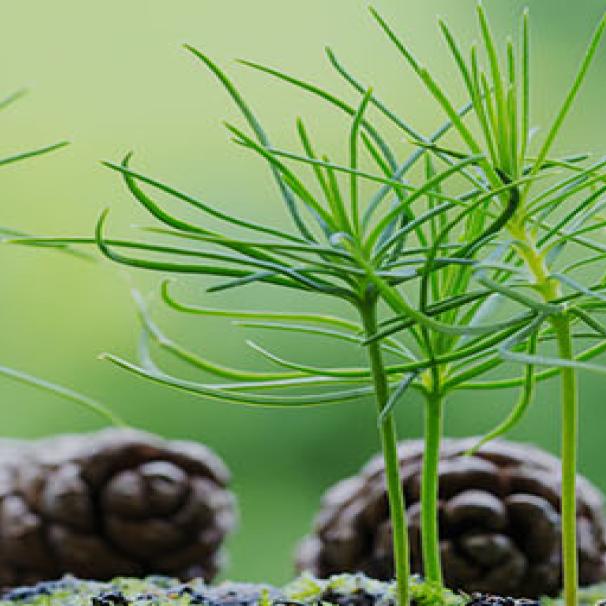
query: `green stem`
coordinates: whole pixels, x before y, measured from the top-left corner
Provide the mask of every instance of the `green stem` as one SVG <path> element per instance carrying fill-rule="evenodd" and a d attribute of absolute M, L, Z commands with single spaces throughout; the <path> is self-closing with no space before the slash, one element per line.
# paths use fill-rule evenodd
<path fill-rule="evenodd" d="M 410 568 L 409 541 L 404 498 L 399 469 L 396 429 L 393 414 L 390 412 L 379 426 L 383 456 L 385 464 L 386 483 L 393 533 L 394 564 L 397 589 L 397 601 L 399 606 L 410 606 L 409 588 Z M 379 414 L 384 410 L 389 398 L 389 390 L 379 340 L 371 340 L 368 345 L 368 354 L 374 385 L 376 402 Z M 366 336 L 370 338 L 377 333 L 376 308 L 376 300 L 360 306 L 360 312 Z"/>
<path fill-rule="evenodd" d="M 566 606 L 577 606 L 578 564 L 577 560 L 576 511 L 576 457 L 578 433 L 578 394 L 575 368 L 566 368 L 560 369 L 561 386 L 562 444 L 561 448 L 562 466 L 562 499 L 561 508 L 562 530 L 562 549 L 564 594 Z M 570 360 L 574 359 L 569 316 L 564 313 L 552 318 L 551 322 L 556 334 L 559 354 L 562 359 Z"/>
<path fill-rule="evenodd" d="M 425 428 L 424 437 L 425 441 L 422 476 L 421 495 L 421 520 L 423 567 L 425 578 L 435 584 L 442 585 L 442 576 L 438 522 L 438 494 L 439 480 L 438 471 L 441 439 L 442 433 L 442 420 L 443 400 L 439 392 L 428 393 L 425 408 Z"/>
<path fill-rule="evenodd" d="M 576 476 L 578 429 L 578 394 L 576 376 L 576 370 L 572 367 L 561 367 L 559 371 L 561 391 L 561 481 L 562 485 L 561 510 L 563 579 L 565 606 L 577 606 L 578 574 L 576 495 Z M 557 282 L 550 278 L 543 256 L 538 253 L 535 243 L 524 232 L 509 229 L 521 244 L 518 251 L 535 278 L 537 287 L 547 302 L 557 300 L 561 295 Z M 556 336 L 559 357 L 564 360 L 575 360 L 569 314 L 565 311 L 552 316 L 550 320 Z"/>

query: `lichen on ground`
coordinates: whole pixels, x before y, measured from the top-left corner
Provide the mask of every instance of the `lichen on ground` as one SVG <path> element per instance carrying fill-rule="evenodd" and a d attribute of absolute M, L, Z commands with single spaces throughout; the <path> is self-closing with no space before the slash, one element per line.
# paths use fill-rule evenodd
<path fill-rule="evenodd" d="M 267 585 L 227 582 L 217 585 L 209 585 L 198 579 L 185 583 L 168 577 L 152 576 L 141 579 L 133 578 L 119 578 L 106 582 L 82 580 L 67 576 L 60 580 L 43 582 L 31 586 L 13 588 L 5 591 L 0 598 L 0 606 L 188 606 L 192 605 L 219 606 L 395 606 L 395 588 L 393 583 L 377 581 L 360 574 L 349 574 L 337 575 L 327 579 L 320 579 L 304 574 L 283 588 L 278 588 Z M 494 606 L 521 606 L 532 602 L 503 598 L 458 594 L 427 583 L 418 577 L 412 577 L 411 582 L 411 595 L 414 606 L 464 606 L 468 604 L 490 604 Z M 606 598 L 606 584 L 582 589 L 579 595 L 579 606 L 594 606 L 598 601 Z M 546 598 L 541 601 L 541 606 L 560 606 L 561 602 L 557 599 Z"/>
<path fill-rule="evenodd" d="M 29 587 L 19 587 L 6 591 L 0 601 L 0 606 L 111 606 L 189 606 L 197 603 L 206 606 L 312 606 L 332 604 L 336 606 L 395 606 L 394 584 L 374 580 L 362 575 L 343 574 L 324 580 L 308 575 L 303 575 L 282 589 L 265 585 L 226 582 L 218 585 L 208 585 L 198 579 L 185 584 L 171 578 L 155 576 L 143 579 L 119 578 L 109 582 L 87 581 L 69 577 L 56 581 L 43 582 Z M 416 577 L 411 580 L 411 595 L 416 606 L 462 606 L 465 601 L 462 597 L 428 584 Z"/>

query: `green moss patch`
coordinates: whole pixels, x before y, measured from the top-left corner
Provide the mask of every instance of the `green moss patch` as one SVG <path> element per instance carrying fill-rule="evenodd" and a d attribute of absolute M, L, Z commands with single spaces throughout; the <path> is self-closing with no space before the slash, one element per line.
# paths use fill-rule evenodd
<path fill-rule="evenodd" d="M 81 580 L 68 576 L 58 580 L 39 583 L 35 585 L 15 588 L 5 591 L 0 602 L 0 606 L 188 606 L 192 605 L 217 606 L 395 606 L 395 584 L 374 580 L 360 574 L 349 574 L 337 575 L 327 579 L 318 579 L 310 575 L 304 574 L 282 589 L 268 585 L 227 582 L 217 585 L 209 585 L 199 579 L 186 583 L 165 576 L 152 576 L 141 579 L 133 578 L 119 578 L 106 582 Z M 444 590 L 417 577 L 412 577 L 410 585 L 411 596 L 415 606 L 463 606 L 471 601 L 469 596 Z M 579 606 L 593 606 L 599 601 L 606 598 L 606 583 L 581 590 L 579 596 Z M 546 598 L 541 601 L 542 606 L 561 606 L 561 600 Z"/>

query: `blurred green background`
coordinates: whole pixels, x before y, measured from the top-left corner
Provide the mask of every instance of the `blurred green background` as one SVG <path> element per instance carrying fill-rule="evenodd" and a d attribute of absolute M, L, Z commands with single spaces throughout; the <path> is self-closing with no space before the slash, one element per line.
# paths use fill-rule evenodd
<path fill-rule="evenodd" d="M 365 0 L 255 0 L 104 0 L 21 0 L 4 4 L 0 23 L 1 91 L 7 94 L 26 85 L 31 94 L 0 116 L 0 153 L 7 154 L 68 138 L 73 145 L 55 154 L 1 170 L 2 224 L 40 234 L 89 234 L 102 207 L 112 206 L 109 227 L 114 233 L 129 225 L 152 222 L 130 200 L 117 176 L 99 164 L 102 159 L 119 160 L 128 149 L 136 150 L 135 165 L 222 208 L 279 225 L 285 217 L 266 169 L 254 156 L 230 144 L 221 120 L 240 120 L 217 82 L 180 47 L 186 41 L 205 50 L 235 78 L 276 140 L 285 146 L 293 142 L 293 118 L 303 115 L 326 149 L 337 154 L 346 144 L 346 122 L 340 114 L 299 93 L 235 63 L 233 58 L 244 57 L 274 65 L 318 82 L 339 93 L 349 94 L 327 65 L 322 49 L 329 43 L 349 67 L 425 133 L 444 120 L 369 17 Z M 71 386 L 109 403 L 132 424 L 171 437 L 200 439 L 219 451 L 232 468 L 242 516 L 241 528 L 230 542 L 231 565 L 225 574 L 238 579 L 284 582 L 292 575 L 292 549 L 308 528 L 323 489 L 356 469 L 377 449 L 373 408 L 366 402 L 308 411 L 267 412 L 200 400 L 134 379 L 96 358 L 103 350 L 134 357 L 138 328 L 129 290 L 133 284 L 150 293 L 161 276 L 125 271 L 106 262 L 87 263 L 62 255 L 4 246 L 0 250 L 2 273 L 1 362 Z M 533 38 L 534 124 L 540 127 L 553 115 L 604 5 L 604 0 L 530 0 Z M 437 30 L 436 17 L 443 16 L 467 44 L 477 37 L 473 0 L 376 0 L 375 5 L 439 77 L 461 93 Z M 71 405 L 2 379 L 1 434 L 27 437 L 99 427 L 99 419 Z M 586 150 L 599 154 L 604 147 L 604 80 L 606 76 L 606 50 L 604 46 L 559 141 L 558 152 Z M 186 320 L 158 308 L 157 315 L 168 332 L 220 360 L 238 365 L 255 363 L 242 342 L 249 334 L 224 322 L 201 319 Z M 605 417 L 604 378 L 582 376 L 581 470 L 606 490 L 603 456 Z M 466 435 L 488 429 L 510 406 L 515 393 L 485 394 L 454 396 L 447 409 L 447 434 Z M 514 435 L 558 452 L 557 386 L 540 387 L 537 404 Z M 310 308 L 314 303 L 251 287 L 235 295 L 222 295 L 221 305 Z M 297 359 L 312 358 L 318 365 L 340 356 L 358 356 L 312 341 L 292 343 L 260 335 L 260 343 L 279 343 L 281 353 L 296 348 Z M 500 41 L 516 27 L 525 1 L 490 0 L 485 3 Z M 397 412 L 402 437 L 420 435 L 421 407 L 413 400 Z M 209 306 L 218 303 L 190 278 L 180 292 Z"/>

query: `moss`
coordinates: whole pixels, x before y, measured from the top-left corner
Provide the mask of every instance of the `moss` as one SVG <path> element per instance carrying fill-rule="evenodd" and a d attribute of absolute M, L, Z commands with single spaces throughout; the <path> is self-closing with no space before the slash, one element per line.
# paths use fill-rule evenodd
<path fill-rule="evenodd" d="M 0 606 L 110 606 L 189 606 L 193 604 L 202 604 L 206 606 L 306 606 L 322 604 L 333 604 L 339 606 L 393 606 L 395 602 L 395 585 L 370 579 L 362 575 L 343 574 L 322 581 L 310 575 L 303 575 L 282 589 L 268 586 L 239 583 L 225 583 L 211 587 L 199 579 L 185 584 L 174 579 L 156 576 L 142 579 L 128 578 L 119 578 L 109 582 L 86 581 L 68 577 L 55 581 L 44 582 L 33 586 L 16 588 L 6 592 L 0 602 Z M 411 595 L 417 606 L 462 606 L 465 600 L 461 597 L 412 577 L 411 582 Z"/>
<path fill-rule="evenodd" d="M 378 581 L 359 574 L 355 575 L 347 574 L 333 576 L 326 580 L 318 579 L 310 575 L 304 574 L 284 589 L 287 599 L 306 604 L 315 604 L 322 602 L 351 606 L 364 606 L 369 603 L 378 606 L 392 606 L 395 602 L 395 584 Z M 458 606 L 466 602 L 463 598 L 438 586 L 425 582 L 418 577 L 414 576 L 410 578 L 410 591 L 412 600 L 419 606 Z"/>
<path fill-rule="evenodd" d="M 5 592 L 0 601 L 0 606 L 190 606 L 194 605 L 213 606 L 319 606 L 324 605 L 347 606 L 395 606 L 395 584 L 374 580 L 360 574 L 344 574 L 321 580 L 305 573 L 282 589 L 265 585 L 227 582 L 217 585 L 208 585 L 201 580 L 196 580 L 186 583 L 165 576 L 152 576 L 141 579 L 133 578 L 119 578 L 108 582 L 88 581 L 67 576 L 60 580 L 43 582 L 32 586 L 15 588 Z M 423 581 L 418 577 L 412 577 L 410 583 L 411 598 L 416 606 L 464 606 L 468 601 L 468 596 L 460 595 Z M 579 590 L 579 606 L 594 606 L 598 601 L 606 599 L 606 583 Z M 540 606 L 561 606 L 563 602 L 558 598 L 543 598 Z"/>

